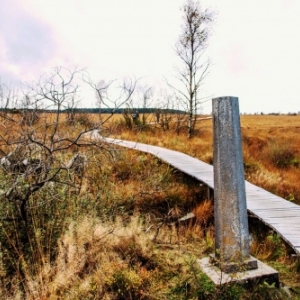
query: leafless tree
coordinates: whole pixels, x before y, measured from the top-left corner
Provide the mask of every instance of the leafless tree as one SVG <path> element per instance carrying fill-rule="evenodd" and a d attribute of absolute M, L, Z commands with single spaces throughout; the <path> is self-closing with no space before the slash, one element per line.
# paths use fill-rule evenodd
<path fill-rule="evenodd" d="M 177 54 L 181 62 L 181 65 L 175 68 L 176 76 L 182 86 L 168 83 L 180 96 L 182 99 L 182 103 L 188 114 L 187 126 L 188 128 L 188 138 L 192 137 L 197 119 L 197 115 L 202 101 L 201 100 L 200 89 L 208 72 L 209 66 L 210 65 L 209 60 L 204 58 L 204 53 L 207 47 L 207 43 L 213 18 L 212 13 L 208 10 L 202 10 L 199 1 L 188 0 L 184 6 L 183 11 L 183 21 L 181 34 L 175 48 Z"/>
<path fill-rule="evenodd" d="M 106 99 L 109 98 L 108 94 L 108 90 L 115 80 L 107 81 L 103 80 L 99 80 L 95 82 L 90 76 L 91 75 L 87 73 L 83 75 L 83 79 L 95 92 L 96 100 L 96 104 L 99 109 L 99 115 L 100 125 L 104 122 L 106 121 L 102 119 L 102 110 L 103 106 L 106 107 Z"/>
<path fill-rule="evenodd" d="M 104 80 L 100 80 L 96 81 L 91 78 L 90 74 L 85 73 L 82 78 L 94 91 L 96 95 L 97 101 L 97 105 L 99 109 L 100 126 L 107 122 L 115 113 L 118 109 L 125 106 L 132 100 L 131 98 L 135 90 L 138 79 L 130 78 L 126 78 L 122 80 L 110 80 L 108 81 Z M 104 117 L 103 111 L 107 112 Z"/>
<path fill-rule="evenodd" d="M 170 124 L 172 121 L 174 116 L 173 105 L 174 105 L 173 100 L 173 94 L 175 93 L 169 93 L 165 90 L 160 90 L 155 111 L 156 124 L 164 131 L 168 131 L 170 128 Z"/>
<path fill-rule="evenodd" d="M 147 85 L 140 85 L 138 89 L 139 99 L 142 103 L 143 112 L 142 117 L 142 124 L 141 124 L 144 128 L 147 124 L 147 114 L 148 116 L 147 110 L 150 106 L 151 108 L 151 103 L 149 102 L 153 96 L 154 91 L 152 87 Z"/>
<path fill-rule="evenodd" d="M 1 81 L 0 84 L 0 107 L 3 113 L 4 111 L 6 114 L 8 109 L 16 108 L 17 104 L 17 91 L 15 88 L 11 88 L 5 84 L 4 85 Z"/>
<path fill-rule="evenodd" d="M 182 106 L 180 102 L 181 102 L 178 96 L 174 91 L 168 89 L 160 90 L 158 98 L 156 102 L 156 107 L 155 111 L 156 123 L 163 131 L 167 131 L 173 128 L 177 134 L 186 126 L 187 115 L 185 111 L 182 110 Z"/>
<path fill-rule="evenodd" d="M 101 183 L 102 178 L 101 159 L 105 159 L 105 153 L 109 157 L 113 158 L 115 154 L 113 147 L 100 138 L 98 132 L 105 124 L 105 120 L 84 125 L 77 120 L 83 115 L 77 115 L 70 124 L 68 109 L 76 103 L 81 86 L 83 72 L 75 68 L 71 70 L 63 68 L 56 68 L 49 74 L 44 74 L 36 81 L 30 84 L 22 85 L 22 89 L 9 89 L 1 84 L 0 95 L 0 195 L 0 239 L 1 261 L 9 275 L 18 274 L 25 279 L 28 273 L 38 274 L 41 265 L 52 260 L 55 254 L 54 246 L 70 217 L 77 217 L 81 209 L 90 209 L 90 196 L 93 192 L 94 187 L 89 184 L 93 179 L 97 188 L 102 189 Z M 128 79 L 117 85 L 117 94 L 113 91 L 109 93 L 112 86 L 106 86 L 107 94 L 103 93 L 101 104 L 106 107 L 112 106 L 112 112 L 131 98 L 136 82 Z M 23 118 L 27 114 L 34 115 L 39 114 L 39 119 Z"/>
<path fill-rule="evenodd" d="M 30 85 L 26 85 L 23 92 L 17 95 L 8 92 L 4 95 L 1 90 L 1 97 L 4 97 L 6 109 L 17 98 L 16 104 L 18 108 L 15 112 L 7 114 L 0 114 L 0 201 L 15 204 L 21 221 L 27 226 L 27 217 L 31 210 L 27 208 L 30 199 L 39 191 L 51 189 L 55 186 L 64 186 L 73 191 L 80 191 L 85 168 L 88 166 L 89 158 L 80 150 L 93 148 L 110 153 L 110 146 L 102 140 L 90 138 L 94 132 L 101 130 L 109 117 L 100 123 L 93 123 L 89 126 L 83 126 L 74 119 L 71 125 L 69 118 L 68 110 L 78 100 L 79 83 L 82 79 L 82 71 L 75 68 L 71 70 L 63 68 L 56 68 L 50 75 L 44 74 L 35 82 Z M 101 103 L 106 107 L 112 107 L 111 116 L 117 108 L 128 102 L 134 90 L 137 81 L 127 79 L 117 86 L 118 92 L 114 99 L 109 94 L 97 89 Z M 29 112 L 31 116 L 39 114 L 39 119 L 35 120 L 28 118 L 24 122 L 24 116 Z M 108 93 L 112 83 L 100 86 Z M 89 84 L 92 88 L 96 88 L 90 80 Z"/>
<path fill-rule="evenodd" d="M 76 78 L 80 72 L 76 69 L 71 71 L 63 68 L 57 68 L 49 76 L 43 75 L 27 89 L 25 99 L 20 98 L 21 105 L 26 104 L 33 113 L 38 108 L 40 112 L 40 118 L 36 123 L 24 122 L 22 110 L 9 116 L 0 115 L 5 122 L 0 122 L 0 143 L 1 165 L 0 174 L 1 178 L 0 189 L 0 201 L 6 201 L 14 203 L 20 213 L 19 219 L 27 224 L 28 211 L 27 206 L 29 201 L 34 194 L 43 189 L 49 189 L 55 185 L 64 186 L 76 190 L 80 189 L 77 178 L 83 174 L 83 168 L 86 164 L 81 153 L 80 149 L 93 147 L 102 150 L 107 149 L 104 142 L 88 139 L 87 134 L 99 129 L 98 126 L 83 129 L 75 124 L 71 126 L 64 111 L 77 96 L 78 86 Z M 73 162 L 68 164 L 69 160 Z"/>

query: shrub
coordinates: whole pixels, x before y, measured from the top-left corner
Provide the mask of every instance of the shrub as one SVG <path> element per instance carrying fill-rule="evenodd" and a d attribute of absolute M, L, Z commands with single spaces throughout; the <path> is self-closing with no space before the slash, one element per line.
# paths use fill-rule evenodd
<path fill-rule="evenodd" d="M 79 114 L 81 115 L 76 116 L 75 121 L 80 125 L 86 128 L 91 128 L 95 127 L 95 123 L 90 119 L 88 115 L 84 114 Z"/>
<path fill-rule="evenodd" d="M 290 167 L 295 159 L 295 155 L 293 149 L 289 148 L 289 145 L 283 145 L 275 144 L 270 146 L 270 158 L 272 162 L 276 167 L 281 168 L 286 168 Z"/>
<path fill-rule="evenodd" d="M 117 299 L 141 299 L 141 293 L 143 289 L 143 281 L 142 279 L 136 271 L 125 268 L 123 269 L 115 272 L 109 280 L 107 282 L 109 292 L 110 291 L 117 296 Z"/>

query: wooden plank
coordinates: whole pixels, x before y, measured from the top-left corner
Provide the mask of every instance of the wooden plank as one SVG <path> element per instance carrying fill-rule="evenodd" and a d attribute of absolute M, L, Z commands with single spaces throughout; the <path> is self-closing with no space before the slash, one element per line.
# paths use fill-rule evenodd
<path fill-rule="evenodd" d="M 293 210 L 294 208 L 294 206 L 287 203 L 285 203 L 280 201 L 264 200 L 260 200 L 262 201 L 247 201 L 247 203 L 254 205 L 259 209 L 263 209 L 266 208 L 270 209 L 274 208 L 279 209 L 288 209 Z M 299 209 L 295 209 L 295 211 L 299 211 Z"/>
<path fill-rule="evenodd" d="M 250 211 L 252 211 L 258 214 L 263 214 L 268 212 L 270 211 L 275 213 L 273 214 L 282 213 L 282 216 L 285 216 L 285 212 L 292 212 L 297 216 L 299 216 L 299 211 L 288 210 L 287 208 L 281 208 L 265 209 L 260 209 L 254 208 Z"/>
<path fill-rule="evenodd" d="M 293 209 L 289 209 L 291 208 L 288 206 L 281 205 L 280 207 L 272 207 L 272 210 L 275 211 L 283 211 L 287 210 L 289 211 L 293 210 L 291 211 L 296 211 L 298 214 L 300 210 L 300 207 L 293 207 Z M 260 211 L 260 210 L 264 211 L 266 209 L 262 208 L 259 207 L 255 209 L 258 211 Z M 255 202 L 250 202 L 250 204 L 254 204 L 253 205 L 257 203 Z"/>

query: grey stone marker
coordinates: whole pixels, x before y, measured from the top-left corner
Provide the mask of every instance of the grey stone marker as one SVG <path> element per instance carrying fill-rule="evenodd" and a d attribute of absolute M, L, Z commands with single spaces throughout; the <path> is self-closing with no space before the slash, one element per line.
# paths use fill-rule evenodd
<path fill-rule="evenodd" d="M 229 273 L 235 272 L 244 269 L 257 269 L 257 261 L 250 256 L 248 223 L 246 199 L 244 171 L 240 127 L 240 120 L 238 98 L 234 97 L 221 97 L 213 99 L 213 115 L 214 147 L 214 202 L 215 224 L 215 253 L 212 257 L 218 265 L 224 272 Z"/>
<path fill-rule="evenodd" d="M 213 99 L 213 118 L 214 140 L 214 204 L 215 226 L 215 253 L 209 257 L 205 257 L 197 261 L 203 272 L 217 285 L 233 282 L 257 282 L 263 280 L 270 282 L 275 282 L 276 286 L 279 287 L 279 276 L 276 270 L 266 265 L 262 262 L 250 256 L 248 220 L 243 162 L 238 97 L 221 97 Z"/>

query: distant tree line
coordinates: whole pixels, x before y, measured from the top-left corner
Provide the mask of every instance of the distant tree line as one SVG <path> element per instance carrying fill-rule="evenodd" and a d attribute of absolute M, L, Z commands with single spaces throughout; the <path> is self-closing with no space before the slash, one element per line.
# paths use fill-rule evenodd
<path fill-rule="evenodd" d="M 157 112 L 161 113 L 176 114 L 185 114 L 185 111 L 176 109 L 162 108 L 66 108 L 68 109 L 64 109 L 60 110 L 60 113 L 83 113 L 100 114 L 98 113 L 105 114 L 122 114 L 125 112 L 137 112 L 141 114 L 157 113 Z M 58 111 L 55 109 L 48 109 L 14 108 L 0 108 L 0 111 L 15 114 L 22 113 L 25 111 L 31 112 L 48 113 L 55 113 Z"/>

